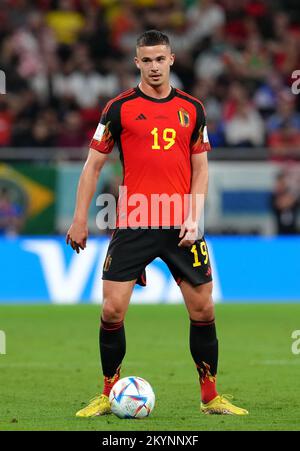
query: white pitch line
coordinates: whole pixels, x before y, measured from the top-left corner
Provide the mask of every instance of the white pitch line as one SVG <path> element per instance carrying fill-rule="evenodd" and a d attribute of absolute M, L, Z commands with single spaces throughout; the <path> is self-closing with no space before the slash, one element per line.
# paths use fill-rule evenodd
<path fill-rule="evenodd" d="M 253 362 L 253 364 L 268 365 L 300 365 L 300 358 L 297 360 L 266 360 L 255 362 Z"/>

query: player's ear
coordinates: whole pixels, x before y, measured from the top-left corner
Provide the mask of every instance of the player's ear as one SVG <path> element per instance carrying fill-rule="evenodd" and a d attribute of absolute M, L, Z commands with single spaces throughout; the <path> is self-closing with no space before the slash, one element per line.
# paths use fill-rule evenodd
<path fill-rule="evenodd" d="M 176 54 L 172 53 L 170 59 L 170 65 L 171 67 L 174 63 L 175 59 L 175 55 Z"/>
<path fill-rule="evenodd" d="M 140 69 L 139 61 L 137 57 L 134 57 L 134 61 L 138 69 Z"/>

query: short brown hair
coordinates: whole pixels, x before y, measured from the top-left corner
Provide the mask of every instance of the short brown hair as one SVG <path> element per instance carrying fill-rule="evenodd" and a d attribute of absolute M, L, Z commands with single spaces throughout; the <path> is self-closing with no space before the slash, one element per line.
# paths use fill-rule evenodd
<path fill-rule="evenodd" d="M 145 32 L 141 35 L 138 37 L 136 46 L 139 47 L 150 46 L 161 45 L 165 45 L 170 47 L 170 43 L 169 39 L 167 35 L 157 30 L 152 29 L 154 30 L 149 30 Z"/>

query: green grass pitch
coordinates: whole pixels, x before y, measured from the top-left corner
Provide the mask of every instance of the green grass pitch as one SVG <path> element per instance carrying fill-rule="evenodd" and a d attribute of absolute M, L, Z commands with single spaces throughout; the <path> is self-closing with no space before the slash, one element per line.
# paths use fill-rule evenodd
<path fill-rule="evenodd" d="M 0 355 L 0 430 L 98 430 L 107 431 L 122 430 L 168 431 L 239 430 L 300 430 L 300 413 L 298 405 L 300 386 L 300 355 L 294 355 L 291 350 L 293 330 L 300 329 L 300 305 L 229 304 L 216 306 L 216 313 L 220 353 L 218 380 L 219 393 L 233 393 L 236 404 L 248 409 L 251 415 L 244 417 L 222 416 L 205 416 L 199 412 L 199 388 L 197 374 L 189 352 L 189 324 L 187 314 L 183 305 L 131 305 L 126 320 L 127 354 L 123 364 L 122 376 L 137 375 L 145 378 L 151 383 L 156 394 L 156 406 L 149 418 L 142 420 L 121 420 L 112 415 L 90 419 L 77 419 L 73 414 L 101 389 L 98 347 L 99 306 L 91 305 L 65 306 L 0 306 L 0 329 L 6 332 L 7 355 Z"/>

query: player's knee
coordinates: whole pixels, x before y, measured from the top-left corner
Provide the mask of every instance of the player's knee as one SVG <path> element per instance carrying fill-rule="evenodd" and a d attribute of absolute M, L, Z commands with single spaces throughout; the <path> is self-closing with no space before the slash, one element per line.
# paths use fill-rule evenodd
<path fill-rule="evenodd" d="M 125 313 L 124 309 L 123 309 L 119 299 L 109 298 L 105 298 L 103 302 L 102 313 L 102 317 L 104 321 L 111 322 L 119 322 L 123 320 L 124 320 Z"/>
<path fill-rule="evenodd" d="M 215 314 L 214 313 L 214 306 L 212 300 L 213 299 L 209 299 L 207 303 L 206 302 L 201 311 L 201 312 L 203 319 L 203 321 L 210 321 L 213 319 L 214 319 Z"/>
<path fill-rule="evenodd" d="M 215 316 L 213 299 L 212 298 L 212 284 L 209 284 L 205 289 L 201 291 L 197 297 L 197 300 L 194 304 L 190 313 L 191 318 L 195 320 L 204 321 L 211 321 Z"/>
<path fill-rule="evenodd" d="M 193 320 L 204 321 L 210 321 L 214 319 L 214 307 L 212 302 L 208 302 L 206 303 L 202 303 L 198 305 L 195 306 L 190 313 L 190 315 Z"/>

